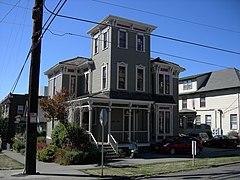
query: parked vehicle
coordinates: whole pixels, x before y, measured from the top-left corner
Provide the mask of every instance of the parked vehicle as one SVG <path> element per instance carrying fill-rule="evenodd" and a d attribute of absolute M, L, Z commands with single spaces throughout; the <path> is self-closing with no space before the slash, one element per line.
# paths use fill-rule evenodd
<path fill-rule="evenodd" d="M 205 132 L 200 132 L 202 133 L 194 134 L 189 134 L 189 136 L 195 137 L 201 140 L 204 145 L 209 139 L 209 137 L 207 133 Z"/>
<path fill-rule="evenodd" d="M 210 138 L 206 143 L 206 145 L 211 147 L 226 148 L 236 148 L 238 144 L 238 139 L 236 138 L 229 138 L 228 136 L 220 135 L 216 135 L 218 136 L 214 136 L 211 140 Z"/>
<path fill-rule="evenodd" d="M 164 140 L 162 143 L 158 144 L 157 145 L 155 149 L 160 151 L 160 152 L 172 154 L 179 153 L 188 153 L 192 152 L 192 141 L 196 141 L 196 152 L 197 154 L 201 152 L 203 149 L 202 141 L 197 138 L 193 137 L 185 136 L 183 137 L 179 137 L 168 140 Z"/>

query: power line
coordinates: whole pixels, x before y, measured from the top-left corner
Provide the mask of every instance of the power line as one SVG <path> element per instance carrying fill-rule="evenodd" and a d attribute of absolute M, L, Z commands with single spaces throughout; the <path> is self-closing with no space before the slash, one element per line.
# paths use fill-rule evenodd
<path fill-rule="evenodd" d="M 1 20 L 0 23 L 2 23 L 2 22 L 11 12 L 19 3 L 21 0 L 17 1 L 17 2 L 5 15 Z"/>
<path fill-rule="evenodd" d="M 174 17 L 166 15 L 160 14 L 153 12 L 151 12 L 135 8 L 125 6 L 117 4 L 107 2 L 99 0 L 91 0 L 99 3 L 100 3 L 109 5 L 122 8 L 135 11 L 144 13 L 153 15 L 166 18 L 175 20 L 183 22 L 197 25 L 201 26 L 205 26 L 206 27 L 220 30 L 227 31 L 235 33 L 240 33 L 239 31 L 228 29 L 220 27 L 210 25 L 196 22 L 187 20 Z"/>
<path fill-rule="evenodd" d="M 209 65 L 217 67 L 226 68 L 230 68 L 228 67 L 212 63 L 207 62 L 194 59 L 180 56 L 167 53 L 160 52 L 158 51 L 151 50 L 148 52 L 150 52 L 163 55 L 176 58 L 181 59 L 188 61 Z M 49 29 L 47 30 L 52 34 L 56 36 L 60 36 L 61 37 L 67 35 L 76 36 L 88 39 L 92 39 L 90 40 L 94 39 L 88 36 L 78 34 L 69 32 L 65 32 L 61 34 L 56 33 Z M 108 41 L 109 44 L 117 45 L 117 43 L 115 43 Z M 134 49 L 137 47 L 133 46 L 135 47 L 131 46 L 128 46 L 128 48 L 134 48 Z M 100 39 L 98 40 L 103 42 L 103 40 Z"/>
<path fill-rule="evenodd" d="M 53 16 L 51 15 L 50 15 L 46 22 L 47 22 L 50 20 L 50 18 L 52 20 L 49 22 L 48 26 L 47 24 L 48 23 L 45 23 L 43 27 L 46 26 L 48 27 L 45 28 L 44 31 L 39 38 L 37 43 L 33 46 L 31 46 L 25 60 L 23 65 L 13 85 L 10 91 L 12 93 L 14 92 L 17 85 L 22 74 L 24 68 L 32 51 L 35 47 L 36 48 L 37 45 L 43 37 L 43 36 L 50 26 L 53 21 L 56 17 L 56 16 L 60 11 L 64 5 L 67 1 L 68 0 L 65 0 L 58 10 L 56 14 L 54 14 L 54 17 L 52 19 L 51 18 Z M 59 2 L 54 9 L 53 13 L 56 10 L 62 0 L 59 1 Z"/>
<path fill-rule="evenodd" d="M 156 34 L 150 33 L 149 35 L 156 37 L 165 39 L 169 40 L 183 43 L 192 45 L 201 47 L 215 50 L 224 52 L 233 54 L 240 55 L 240 52 L 237 52 L 230 50 L 220 48 L 206 45 L 193 42 L 183 40 L 175 38 L 164 36 Z M 100 23 L 95 21 L 84 19 L 71 16 L 64 15 L 60 14 L 56 15 L 59 17 L 60 17 L 73 20 L 80 21 L 88 23 L 90 23 L 99 25 L 108 26 L 115 28 L 115 26 L 107 24 Z M 49 10 L 46 6 L 44 6 L 47 11 L 54 14 L 53 12 Z M 130 30 L 133 31 L 135 30 Z"/>

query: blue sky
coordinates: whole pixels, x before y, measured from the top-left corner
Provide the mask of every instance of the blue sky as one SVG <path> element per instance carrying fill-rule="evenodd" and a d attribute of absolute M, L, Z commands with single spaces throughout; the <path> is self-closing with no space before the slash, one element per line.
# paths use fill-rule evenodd
<path fill-rule="evenodd" d="M 152 33 L 160 35 L 229 50 L 240 53 L 240 0 L 232 0 L 173 0 L 105 0 L 97 1 L 91 0 L 68 0 L 60 13 L 62 14 L 95 21 L 99 21 L 110 14 L 153 25 L 159 27 Z M 31 45 L 32 26 L 31 11 L 34 0 L 0 0 L 0 71 L 0 100 L 4 98 L 10 91 L 27 55 L 29 49 Z M 234 67 L 240 70 L 240 55 L 218 51 L 160 38 L 151 37 L 151 50 L 159 52 L 164 54 L 151 53 L 151 57 L 158 57 L 178 64 L 186 69 L 179 77 L 223 69 L 226 67 Z M 90 57 L 91 43 L 90 39 L 77 36 L 56 36 L 47 31 L 42 40 L 42 47 L 40 77 L 40 85 L 47 85 L 47 78 L 44 74 L 45 71 L 60 61 L 72 58 L 77 56 Z M 94 24 L 71 20 L 57 17 L 53 22 L 49 29 L 55 33 L 62 34 L 68 32 L 88 36 L 86 33 Z M 28 92 L 29 68 L 30 59 L 25 67 L 14 93 L 24 94 Z M 168 55 L 173 55 L 219 65 L 215 66 L 194 62 L 174 57 Z M 59 0 L 46 0 L 46 6 L 53 10 Z M 129 8 L 118 7 L 100 2 L 107 2 L 114 4 L 123 6 Z M 49 15 L 44 9 L 44 23 Z M 18 2 L 15 8 L 12 7 Z"/>

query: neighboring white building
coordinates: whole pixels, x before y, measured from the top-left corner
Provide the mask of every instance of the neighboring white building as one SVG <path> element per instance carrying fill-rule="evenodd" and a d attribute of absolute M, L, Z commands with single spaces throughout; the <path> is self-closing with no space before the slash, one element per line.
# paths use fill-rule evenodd
<path fill-rule="evenodd" d="M 217 134 L 221 134 L 227 135 L 231 131 L 240 132 L 240 73 L 238 69 L 232 68 L 186 77 L 179 79 L 179 125 L 180 133 L 193 134 L 209 130 L 213 131 L 213 135 Z"/>

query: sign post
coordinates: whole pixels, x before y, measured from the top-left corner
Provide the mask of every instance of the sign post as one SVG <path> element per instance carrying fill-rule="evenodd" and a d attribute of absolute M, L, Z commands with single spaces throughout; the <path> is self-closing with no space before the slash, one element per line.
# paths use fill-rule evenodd
<path fill-rule="evenodd" d="M 108 119 L 107 117 L 107 113 L 106 109 L 102 109 L 100 113 L 100 123 L 102 127 L 102 149 L 101 164 L 101 169 L 102 167 L 101 175 L 103 178 L 103 168 L 104 154 L 103 150 L 104 148 L 103 149 L 104 137 L 104 127 L 106 124 Z"/>
<path fill-rule="evenodd" d="M 192 153 L 193 157 L 192 166 L 195 166 L 195 162 L 196 148 L 196 141 L 192 141 Z"/>

